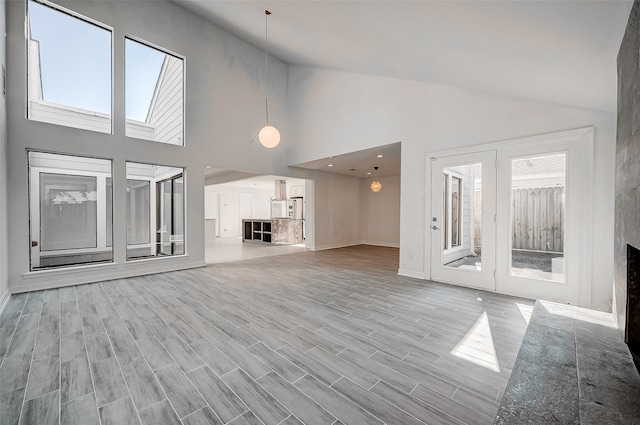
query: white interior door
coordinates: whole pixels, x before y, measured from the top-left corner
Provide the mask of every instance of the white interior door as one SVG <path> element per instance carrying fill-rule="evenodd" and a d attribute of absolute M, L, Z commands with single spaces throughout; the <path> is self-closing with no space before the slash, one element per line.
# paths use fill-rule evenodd
<path fill-rule="evenodd" d="M 429 222 L 431 237 L 431 278 L 437 281 L 457 284 L 491 290 L 495 290 L 495 261 L 496 169 L 496 150 L 460 155 L 432 158 L 431 163 L 431 216 Z"/>

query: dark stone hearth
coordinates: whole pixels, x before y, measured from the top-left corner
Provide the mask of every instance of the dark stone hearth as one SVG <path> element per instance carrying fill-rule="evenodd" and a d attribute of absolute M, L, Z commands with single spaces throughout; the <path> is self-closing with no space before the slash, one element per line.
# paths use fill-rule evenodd
<path fill-rule="evenodd" d="M 640 376 L 636 371 L 630 354 L 615 326 L 611 317 L 606 314 L 544 301 L 537 301 L 497 414 L 494 425 L 546 424 L 581 425 L 623 424 L 640 425 Z"/>

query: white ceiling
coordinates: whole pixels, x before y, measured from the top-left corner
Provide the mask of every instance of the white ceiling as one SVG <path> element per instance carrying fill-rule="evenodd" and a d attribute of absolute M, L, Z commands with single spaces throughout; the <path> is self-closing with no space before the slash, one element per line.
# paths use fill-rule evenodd
<path fill-rule="evenodd" d="M 449 85 L 507 96 L 604 111 L 616 112 L 616 56 L 632 4 L 628 1 L 315 1 L 244 1 L 178 0 L 185 6 L 261 48 L 264 44 L 265 7 L 273 13 L 269 18 L 269 44 L 271 53 L 289 63 Z"/>
<path fill-rule="evenodd" d="M 334 156 L 294 165 L 297 167 L 314 170 L 329 172 L 358 178 L 396 176 L 401 174 L 401 142 L 391 144 L 341 155 Z M 377 166 L 378 170 L 373 169 Z"/>
<path fill-rule="evenodd" d="M 275 192 L 275 180 L 285 180 L 288 187 L 294 186 L 305 185 L 305 180 L 292 178 L 269 175 L 265 175 L 261 176 L 254 176 L 237 180 L 228 181 L 228 182 L 209 185 L 211 191 L 221 187 L 245 189 L 252 189 L 267 190 Z M 229 170 L 225 170 L 213 168 L 207 168 L 205 171 L 205 175 L 227 174 Z"/>
<path fill-rule="evenodd" d="M 288 63 L 448 85 L 505 96 L 616 113 L 617 93 L 616 57 L 632 5 L 632 1 L 470 1 L 322 0 L 251 1 L 237 0 L 177 0 L 181 4 L 260 48 L 264 48 L 265 24 L 264 8 L 269 9 L 269 47 L 271 53 Z M 337 156 L 332 160 L 325 158 L 296 166 L 364 178 L 374 164 L 376 149 Z M 385 147 L 391 149 L 384 161 L 377 161 L 380 176 L 400 174 L 400 143 Z"/>

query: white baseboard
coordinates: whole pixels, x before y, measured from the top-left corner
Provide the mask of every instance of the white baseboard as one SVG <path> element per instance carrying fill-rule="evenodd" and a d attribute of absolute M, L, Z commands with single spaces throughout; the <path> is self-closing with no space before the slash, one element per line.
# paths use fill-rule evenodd
<path fill-rule="evenodd" d="M 610 303 L 604 304 L 600 304 L 592 303 L 590 309 L 599 311 L 604 312 L 611 313 L 612 311 L 611 305 Z"/>
<path fill-rule="evenodd" d="M 376 242 L 374 241 L 362 241 L 361 244 L 366 245 L 376 246 L 394 248 L 398 248 L 400 247 L 399 243 Z"/>
<path fill-rule="evenodd" d="M 398 271 L 398 275 L 413 278 L 424 280 L 427 280 L 426 275 L 422 272 L 418 272 L 411 270 L 403 269 L 399 269 Z"/>
<path fill-rule="evenodd" d="M 333 249 L 341 248 L 360 245 L 363 243 L 359 241 L 358 242 L 354 242 L 339 244 L 334 244 L 318 246 L 317 246 L 311 250 L 313 251 L 317 251 Z"/>
<path fill-rule="evenodd" d="M 10 284 L 10 292 L 14 294 L 42 290 L 51 289 L 104 281 L 152 274 L 169 272 L 206 266 L 206 263 L 200 261 L 188 262 L 177 264 L 161 263 L 157 261 L 153 262 L 150 261 L 145 264 L 137 264 L 135 269 L 131 268 L 123 268 L 114 270 L 114 267 L 106 267 L 98 272 L 88 273 L 83 273 L 83 269 L 77 268 L 80 270 L 66 269 L 51 270 L 52 274 L 47 278 L 43 278 L 47 275 L 31 276 L 25 274 L 25 280 L 16 284 Z M 43 274 L 47 271 L 33 272 L 30 274 Z M 25 283 L 33 278 L 33 283 Z"/>

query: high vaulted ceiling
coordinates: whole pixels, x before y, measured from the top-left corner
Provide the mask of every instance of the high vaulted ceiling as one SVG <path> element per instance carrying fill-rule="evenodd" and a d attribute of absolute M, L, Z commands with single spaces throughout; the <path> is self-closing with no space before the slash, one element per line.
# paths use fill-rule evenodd
<path fill-rule="evenodd" d="M 628 1 L 331 1 L 241 1 L 180 0 L 179 3 L 255 45 L 263 48 L 265 32 L 265 7 L 273 13 L 269 18 L 269 44 L 271 53 L 288 63 L 448 85 L 506 96 L 610 112 L 616 111 L 616 57 L 632 4 Z"/>

